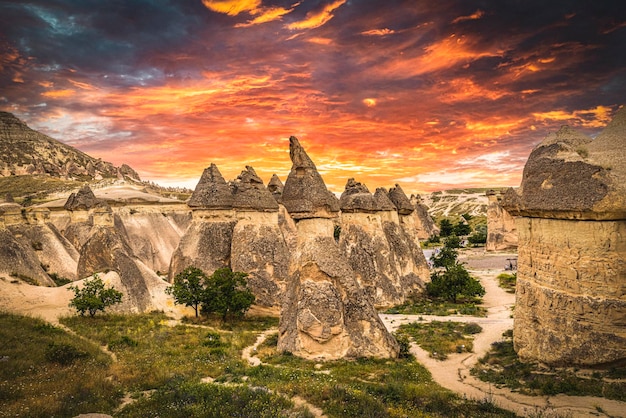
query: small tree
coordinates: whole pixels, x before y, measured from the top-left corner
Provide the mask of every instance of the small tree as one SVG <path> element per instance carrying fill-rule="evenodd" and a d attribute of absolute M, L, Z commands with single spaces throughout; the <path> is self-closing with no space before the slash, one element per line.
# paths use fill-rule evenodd
<path fill-rule="evenodd" d="M 201 270 L 195 267 L 189 266 L 175 276 L 173 285 L 168 287 L 166 290 L 166 294 L 172 295 L 176 304 L 183 304 L 186 306 L 193 307 L 195 311 L 195 316 L 198 317 L 198 309 L 200 305 L 205 299 L 205 285 L 208 279 L 205 273 Z"/>
<path fill-rule="evenodd" d="M 234 272 L 229 268 L 220 268 L 213 273 L 206 282 L 205 298 L 202 302 L 202 313 L 210 313 L 214 312 L 222 315 L 222 320 L 226 320 L 227 316 L 231 314 L 235 316 L 243 316 L 255 300 L 253 293 L 247 288 L 246 273 L 238 272 Z"/>
<path fill-rule="evenodd" d="M 446 237 L 452 234 L 454 230 L 454 227 L 451 221 L 447 219 L 442 219 L 440 222 L 440 236 L 442 237 Z"/>
<path fill-rule="evenodd" d="M 464 236 L 469 235 L 472 231 L 470 225 L 461 221 L 460 221 L 454 226 L 453 231 L 453 233 L 458 236 Z"/>
<path fill-rule="evenodd" d="M 103 312 L 107 307 L 121 302 L 123 294 L 112 287 L 106 288 L 104 283 L 97 274 L 94 274 L 93 279 L 85 279 L 82 289 L 77 286 L 69 286 L 68 289 L 73 291 L 75 296 L 70 302 L 69 306 L 75 308 L 83 317 L 86 311 L 92 317 L 99 311 Z"/>
<path fill-rule="evenodd" d="M 431 282 L 427 284 L 427 291 L 430 296 L 444 299 L 448 301 L 456 303 L 460 296 L 468 298 L 481 297 L 485 294 L 485 290 L 480 283 L 475 278 L 471 277 L 467 270 L 460 264 L 456 263 L 442 271 L 436 271 L 431 274 Z"/>

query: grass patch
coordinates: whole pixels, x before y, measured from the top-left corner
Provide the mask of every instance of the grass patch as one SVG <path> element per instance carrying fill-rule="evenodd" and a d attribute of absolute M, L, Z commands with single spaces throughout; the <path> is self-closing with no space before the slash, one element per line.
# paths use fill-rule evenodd
<path fill-rule="evenodd" d="M 80 186 L 81 182 L 67 180 L 63 180 L 59 178 L 48 176 L 41 176 L 24 175 L 20 176 L 14 176 L 0 177 L 0 196 L 4 196 L 9 192 L 19 202 L 26 196 L 31 196 L 31 199 L 39 199 L 56 192 L 68 191 Z"/>
<path fill-rule="evenodd" d="M 506 273 L 502 273 L 497 276 L 497 279 L 499 283 L 499 286 L 509 293 L 515 293 L 516 285 L 517 273 L 510 274 Z"/>
<path fill-rule="evenodd" d="M 475 323 L 447 322 L 433 321 L 429 323 L 412 323 L 401 325 L 397 332 L 400 335 L 406 335 L 422 348 L 430 353 L 431 357 L 441 360 L 445 360 L 450 353 L 472 352 L 473 348 L 473 344 L 471 336 L 482 331 L 482 327 Z"/>
<path fill-rule="evenodd" d="M 268 316 L 264 317 L 249 316 L 245 316 L 241 318 L 233 317 L 224 322 L 220 314 L 211 314 L 207 315 L 202 315 L 198 317 L 192 316 L 187 316 L 183 317 L 182 322 L 185 324 L 199 325 L 228 330 L 262 331 L 274 327 L 278 327 L 279 319 L 278 317 L 272 317 Z"/>
<path fill-rule="evenodd" d="M 428 371 L 411 357 L 396 359 L 367 359 L 332 361 L 320 363 L 276 352 L 277 334 L 271 334 L 256 352 L 265 364 L 253 368 L 240 358 L 242 349 L 253 344 L 260 331 L 276 324 L 276 319 L 247 320 L 217 325 L 194 324 L 171 326 L 169 317 L 161 313 L 137 315 L 103 315 L 92 318 L 75 316 L 62 319 L 62 323 L 89 341 L 69 334 L 43 322 L 22 317 L 0 316 L 1 404 L 11 406 L 0 413 L 13 416 L 71 416 L 94 411 L 125 417 L 163 416 L 174 417 L 201 416 L 224 417 L 236 416 L 257 417 L 311 417 L 306 408 L 294 406 L 291 397 L 298 396 L 319 407 L 328 417 L 515 417 L 488 402 L 467 400 L 437 385 Z M 122 393 L 129 393 L 135 401 L 116 413 Z M 10 375 L 4 361 L 19 357 L 25 364 L 19 368 L 13 367 Z M 53 407 L 47 398 L 56 396 L 65 402 L 64 407 Z M 106 346 L 118 358 L 115 363 L 97 347 Z M 215 383 L 201 383 L 203 377 L 212 377 Z M 45 358 L 47 349 L 54 353 L 51 360 Z M 60 358 L 67 359 L 65 366 L 58 363 Z M 50 379 L 56 379 L 59 385 L 51 384 Z"/>
<path fill-rule="evenodd" d="M 490 351 L 483 357 L 470 372 L 483 381 L 494 383 L 498 387 L 505 387 L 523 394 L 536 396 L 563 394 L 574 396 L 595 396 L 622 401 L 626 401 L 626 382 L 624 378 L 626 371 L 624 367 L 605 370 L 599 370 L 583 372 L 568 368 L 547 368 L 536 363 L 522 363 L 513 349 L 512 333 L 506 333 L 506 338 L 502 341 L 493 343 Z M 621 376 L 621 380 L 615 380 L 615 376 Z"/>
<path fill-rule="evenodd" d="M 0 416 L 29 416 L 33 417 L 74 416 L 83 413 L 98 411 L 112 412 L 122 395 L 119 387 L 106 379 L 111 367 L 111 359 L 94 344 L 68 333 L 41 320 L 4 313 L 0 313 L 0 406 Z"/>
<path fill-rule="evenodd" d="M 487 310 L 480 306 L 480 300 L 470 301 L 463 301 L 459 303 L 454 303 L 437 299 L 424 297 L 416 300 L 410 300 L 401 305 L 390 308 L 383 312 L 387 314 L 401 314 L 414 315 L 418 314 L 443 316 L 456 315 L 464 315 L 480 317 L 485 317 L 487 314 Z"/>

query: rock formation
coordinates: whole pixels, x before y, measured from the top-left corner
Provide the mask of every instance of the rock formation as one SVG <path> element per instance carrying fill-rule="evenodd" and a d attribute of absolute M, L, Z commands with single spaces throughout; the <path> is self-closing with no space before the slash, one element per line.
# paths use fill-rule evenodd
<path fill-rule="evenodd" d="M 518 236 L 515 218 L 510 215 L 501 205 L 502 194 L 493 190 L 489 190 L 486 194 L 489 201 L 489 205 L 487 211 L 487 232 L 486 251 L 500 251 L 513 250 L 517 249 L 518 241 Z"/>
<path fill-rule="evenodd" d="M 339 208 L 338 201 L 327 189 L 315 166 L 295 137 L 290 137 L 290 154 L 293 165 L 283 191 L 283 202 L 296 221 L 298 236 L 297 244 L 292 254 L 284 305 L 281 312 L 278 349 L 306 358 L 334 359 L 348 357 L 395 357 L 398 353 L 398 345 L 384 327 L 372 303 L 358 283 L 354 272 L 341 252 L 333 236 L 333 217 L 337 216 Z"/>
<path fill-rule="evenodd" d="M 267 308 L 273 308 L 277 312 L 280 308 L 286 281 L 288 276 L 289 260 L 289 251 L 280 229 L 278 217 L 279 205 L 258 176 L 252 167 L 247 167 L 233 184 L 233 208 L 236 212 L 237 222 L 233 231 L 231 250 L 231 267 L 233 271 L 240 271 L 248 273 L 247 282 L 255 297 L 255 305 Z"/>
<path fill-rule="evenodd" d="M 81 179 L 86 176 L 93 179 L 100 178 L 115 178 L 120 177 L 140 181 L 139 177 L 135 171 L 126 166 L 118 168 L 107 162 L 93 158 L 82 152 L 45 135 L 33 130 L 9 112 L 0 112 L 0 172 L 0 176 L 21 175 L 47 175 L 70 179 Z"/>
<path fill-rule="evenodd" d="M 279 227 L 279 205 L 258 176 L 252 167 L 247 167 L 236 180 L 229 185 L 224 179 L 216 166 L 212 164 L 204 172 L 189 202 L 189 206 L 193 209 L 193 220 L 173 254 L 169 271 L 170 280 L 186 267 L 192 265 L 201 269 L 207 274 L 211 274 L 218 268 L 229 267 L 233 270 L 248 273 L 248 284 L 256 298 L 255 304 L 260 307 L 278 310 L 280 306 L 288 271 L 289 259 L 289 250 Z"/>
<path fill-rule="evenodd" d="M 279 177 L 274 173 L 268 184 L 267 188 L 273 196 L 277 202 L 277 203 L 282 204 L 282 195 L 284 186 Z"/>
<path fill-rule="evenodd" d="M 374 197 L 364 185 L 350 178 L 340 199 L 341 211 L 341 232 L 339 240 L 340 248 L 355 272 L 358 282 L 378 308 L 389 307 L 403 303 L 408 295 L 421 292 L 422 281 L 415 272 L 404 274 L 407 264 L 405 257 L 398 257 L 398 250 L 409 248 L 408 235 L 400 232 L 399 223 L 396 206 L 392 203 L 384 189 L 378 189 Z M 399 247 L 391 245 L 389 237 L 395 239 L 399 237 L 403 245 Z M 428 270 L 424 260 L 424 271 L 419 271 L 421 275 Z M 411 247 L 413 251 L 422 250 Z M 419 288 L 415 288 L 415 283 Z"/>
<path fill-rule="evenodd" d="M 193 218 L 172 256 L 169 271 L 170 280 L 187 267 L 193 266 L 198 268 L 211 275 L 217 269 L 230 266 L 232 237 L 234 228 L 237 222 L 233 208 L 233 196 L 230 187 L 221 174 L 215 164 L 211 164 L 203 173 L 188 203 L 193 210 Z"/>
<path fill-rule="evenodd" d="M 522 359 L 535 360 L 554 365 L 593 365 L 624 361 L 626 357 L 626 302 L 624 288 L 626 280 L 626 140 L 626 108 L 621 108 L 604 131 L 593 140 L 566 127 L 549 136 L 533 150 L 525 166 L 521 185 L 518 191 L 508 190 L 503 201 L 504 208 L 518 218 L 517 227 L 519 232 L 518 269 L 514 331 L 514 347 Z"/>
<path fill-rule="evenodd" d="M 424 203 L 420 196 L 421 195 L 412 195 L 410 199 L 411 204 L 415 207 L 415 222 L 417 229 L 417 237 L 421 240 L 426 240 L 432 236 L 439 234 L 439 230 L 429 212 L 429 208 Z"/>

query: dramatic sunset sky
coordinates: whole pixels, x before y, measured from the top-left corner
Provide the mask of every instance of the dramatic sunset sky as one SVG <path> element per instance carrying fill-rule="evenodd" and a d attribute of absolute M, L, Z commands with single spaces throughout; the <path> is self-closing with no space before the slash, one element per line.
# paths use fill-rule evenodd
<path fill-rule="evenodd" d="M 10 111 L 33 128 L 116 165 L 128 163 L 145 179 L 163 184 L 194 187 L 204 168 L 214 161 L 227 179 L 233 179 L 249 164 L 267 182 L 273 172 L 285 180 L 291 166 L 287 138 L 293 134 L 300 139 L 332 191 L 341 192 L 349 176 L 367 184 L 370 190 L 399 183 L 409 193 L 464 187 L 517 186 L 528 154 L 545 136 L 565 123 L 595 136 L 626 100 L 626 1 L 451 0 L 374 1 L 362 0 L 0 0 L 0 110 Z"/>

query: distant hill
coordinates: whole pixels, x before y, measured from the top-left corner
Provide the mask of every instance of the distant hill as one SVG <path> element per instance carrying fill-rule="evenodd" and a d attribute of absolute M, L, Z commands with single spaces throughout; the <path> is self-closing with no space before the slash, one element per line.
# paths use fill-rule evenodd
<path fill-rule="evenodd" d="M 0 112 L 0 176 L 23 175 L 46 175 L 67 180 L 89 181 L 107 178 L 131 179 L 136 181 L 140 181 L 139 175 L 128 165 L 117 167 L 110 163 L 92 157 L 72 147 L 30 128 L 12 114 L 7 112 Z"/>
<path fill-rule="evenodd" d="M 77 189 L 83 184 L 126 182 L 143 186 L 147 192 L 185 200 L 191 194 L 190 190 L 175 188 L 164 188 L 152 183 L 142 182 L 136 171 L 126 164 L 117 167 L 110 163 L 93 157 L 77 149 L 30 128 L 11 113 L 0 111 L 0 201 L 9 193 L 19 202 L 35 203 L 46 199 L 51 195 Z"/>
<path fill-rule="evenodd" d="M 473 216 L 486 216 L 487 212 L 488 200 L 486 194 L 486 190 L 503 190 L 507 188 L 471 188 L 469 189 L 456 189 L 434 192 L 430 194 L 421 195 L 424 204 L 428 206 L 430 215 L 437 220 L 443 217 L 459 217 L 463 214 L 468 213 Z"/>

